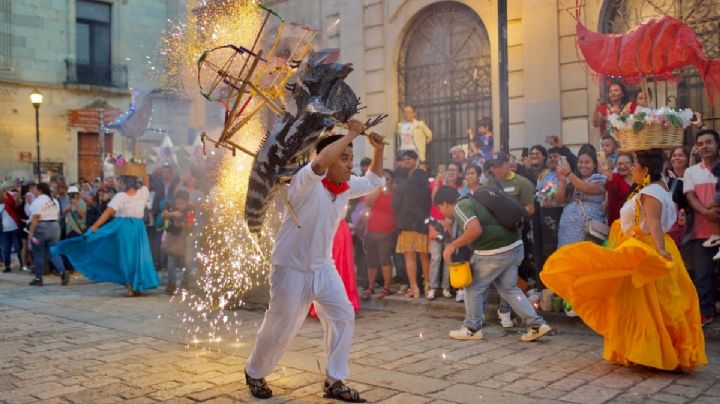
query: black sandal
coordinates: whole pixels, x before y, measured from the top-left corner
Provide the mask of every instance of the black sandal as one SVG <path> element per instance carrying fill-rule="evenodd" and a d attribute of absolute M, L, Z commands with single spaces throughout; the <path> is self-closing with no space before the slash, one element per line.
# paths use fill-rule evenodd
<path fill-rule="evenodd" d="M 324 398 L 334 399 L 346 402 L 357 403 L 363 403 L 367 402 L 367 400 L 360 398 L 359 392 L 355 389 L 347 386 L 341 381 L 337 381 L 330 386 L 325 380 L 323 390 L 324 394 Z"/>
<path fill-rule="evenodd" d="M 272 390 L 268 386 L 266 381 L 264 378 L 256 379 L 250 376 L 245 372 L 246 383 L 249 387 L 251 393 L 255 398 L 262 399 L 267 399 L 272 397 Z"/>

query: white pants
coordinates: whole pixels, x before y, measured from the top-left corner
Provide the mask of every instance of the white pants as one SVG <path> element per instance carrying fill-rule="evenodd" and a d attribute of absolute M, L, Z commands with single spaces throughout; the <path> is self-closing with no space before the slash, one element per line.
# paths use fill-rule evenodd
<path fill-rule="evenodd" d="M 270 303 L 259 331 L 254 349 L 246 365 L 245 371 L 253 378 L 264 378 L 271 373 L 290 343 L 301 327 L 308 314 L 310 304 L 314 303 L 316 311 L 325 331 L 325 350 L 327 357 L 326 375 L 331 382 L 347 379 L 349 372 L 348 364 L 352 339 L 354 331 L 354 311 L 337 270 L 332 265 L 320 271 L 314 272 L 304 272 L 285 268 L 273 267 L 270 273 Z"/>

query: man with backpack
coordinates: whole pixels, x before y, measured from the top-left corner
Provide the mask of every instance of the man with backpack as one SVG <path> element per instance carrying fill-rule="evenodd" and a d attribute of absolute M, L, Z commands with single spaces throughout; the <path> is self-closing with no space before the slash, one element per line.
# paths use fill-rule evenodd
<path fill-rule="evenodd" d="M 437 191 L 433 202 L 446 217 L 454 217 L 456 226 L 463 232 L 460 236 L 446 245 L 443 255 L 446 262 L 451 262 L 453 254 L 461 247 L 467 246 L 474 252 L 471 259 L 472 283 L 464 288 L 466 313 L 462 328 L 449 332 L 450 338 L 462 340 L 483 340 L 482 330 L 484 307 L 484 297 L 490 284 L 494 284 L 500 294 L 528 327 L 528 332 L 521 336 L 521 341 L 535 341 L 552 330 L 542 317 L 538 315 L 525 295 L 516 283 L 518 267 L 523 260 L 523 244 L 518 230 L 510 230 L 498 220 L 491 210 L 474 197 L 466 197 L 459 199 L 459 192 L 452 187 L 444 186 Z"/>
<path fill-rule="evenodd" d="M 529 180 L 522 176 L 512 171 L 509 161 L 509 154 L 502 152 L 497 152 L 491 160 L 486 161 L 484 169 L 488 176 L 488 185 L 498 189 L 521 204 L 527 214 L 522 227 L 522 238 L 523 244 L 528 247 L 524 250 L 523 261 L 519 269 L 520 276 L 526 281 L 530 279 L 535 272 L 532 264 L 532 260 L 529 255 L 532 250 L 528 235 L 529 231 L 530 216 L 534 215 L 535 207 L 534 200 L 535 188 Z M 505 328 L 511 328 L 513 324 L 511 317 L 510 305 L 502 298 L 498 311 L 498 315 L 501 323 Z"/>

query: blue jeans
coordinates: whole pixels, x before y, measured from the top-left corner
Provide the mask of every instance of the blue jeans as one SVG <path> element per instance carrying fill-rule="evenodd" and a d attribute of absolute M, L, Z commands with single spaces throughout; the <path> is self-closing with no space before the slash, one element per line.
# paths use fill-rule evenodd
<path fill-rule="evenodd" d="M 429 284 L 430 288 L 436 289 L 440 287 L 446 289 L 450 287 L 449 280 L 449 269 L 447 263 L 443 262 L 442 254 L 445 246 L 443 242 L 433 239 L 429 241 L 430 262 L 429 275 Z"/>
<path fill-rule="evenodd" d="M 496 287 L 502 298 L 509 303 L 513 311 L 523 320 L 526 325 L 531 327 L 545 324 L 544 319 L 538 315 L 523 292 L 517 285 L 517 276 L 518 268 L 524 257 L 523 245 L 520 245 L 509 251 L 490 256 L 473 255 L 471 262 L 473 280 L 472 284 L 464 288 L 465 296 L 465 308 L 466 312 L 464 325 L 472 330 L 479 330 L 483 324 L 485 297 L 488 287 L 492 284 Z"/>
<path fill-rule="evenodd" d="M 10 258 L 11 256 L 11 248 L 14 247 L 18 257 L 21 266 L 22 266 L 21 253 L 21 249 L 20 230 L 16 229 L 0 233 L 0 238 L 2 242 L 2 247 L 4 268 L 10 268 L 11 262 Z"/>
<path fill-rule="evenodd" d="M 168 267 L 167 265 L 168 275 L 167 277 L 168 287 L 176 288 L 177 271 L 180 270 L 182 273 L 181 287 L 187 287 L 190 278 L 191 268 L 185 264 L 185 256 L 177 256 L 167 255 L 168 259 Z"/>
<path fill-rule="evenodd" d="M 692 267 L 692 279 L 698 294 L 701 314 L 706 317 L 714 318 L 715 312 L 716 288 L 716 277 L 717 263 L 713 261 L 713 256 L 717 252 L 716 248 L 708 248 L 701 246 L 705 239 L 695 239 L 688 242 L 689 259 Z"/>
<path fill-rule="evenodd" d="M 49 251 L 50 247 L 58 243 L 60 239 L 61 230 L 58 222 L 39 222 L 36 227 L 34 233 L 34 238 L 40 241 L 37 245 L 32 240 L 28 240 L 32 249 L 32 256 L 36 279 L 43 279 L 44 266 L 46 255 L 55 267 L 61 274 L 64 273 L 64 263 L 59 255 L 51 256 Z"/>

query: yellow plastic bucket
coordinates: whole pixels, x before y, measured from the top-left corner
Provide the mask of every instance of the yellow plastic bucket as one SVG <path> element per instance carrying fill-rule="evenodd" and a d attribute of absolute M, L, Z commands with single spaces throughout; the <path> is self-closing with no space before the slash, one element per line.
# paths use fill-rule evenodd
<path fill-rule="evenodd" d="M 465 262 L 451 263 L 449 265 L 449 271 L 450 283 L 452 287 L 457 289 L 462 288 L 469 286 L 472 282 L 472 273 L 471 269 L 470 262 L 466 261 Z"/>

